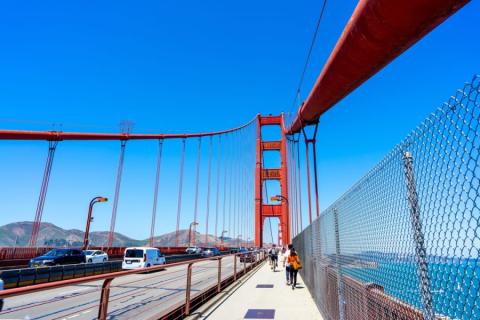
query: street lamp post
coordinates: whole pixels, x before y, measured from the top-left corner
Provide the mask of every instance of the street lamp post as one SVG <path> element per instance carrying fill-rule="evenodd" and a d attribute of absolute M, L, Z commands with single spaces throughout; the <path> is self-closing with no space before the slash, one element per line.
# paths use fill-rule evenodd
<path fill-rule="evenodd" d="M 92 212 L 94 204 L 98 202 L 107 202 L 109 198 L 97 196 L 90 201 L 85 230 L 83 246 L 83 250 L 87 250 L 89 243 L 89 234 L 90 224 L 92 220 Z"/>
<path fill-rule="evenodd" d="M 227 231 L 229 230 L 223 230 L 221 236 L 221 245 L 223 249 L 224 246 L 224 234 L 229 232 Z"/>
<path fill-rule="evenodd" d="M 237 245 L 240 249 L 240 239 L 242 236 L 240 233 L 237 238 Z"/>
<path fill-rule="evenodd" d="M 193 225 L 198 225 L 198 222 L 191 222 L 189 228 L 188 246 L 191 246 L 191 230 Z"/>
<path fill-rule="evenodd" d="M 289 203 L 288 198 L 282 195 L 275 195 L 277 196 L 272 196 L 270 199 L 273 201 L 285 201 L 287 204 L 288 207 Z M 279 231 L 280 229 L 283 234 L 285 226 L 282 222 L 282 224 L 279 224 Z M 283 238 L 283 235 L 282 236 Z"/>

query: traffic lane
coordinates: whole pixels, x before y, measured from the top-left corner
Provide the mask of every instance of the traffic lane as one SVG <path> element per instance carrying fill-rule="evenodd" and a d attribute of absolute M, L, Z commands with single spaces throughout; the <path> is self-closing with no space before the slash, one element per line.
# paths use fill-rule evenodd
<path fill-rule="evenodd" d="M 7 299 L 4 312 L 0 314 L 1 319 L 7 316 L 9 318 L 21 318 L 30 317 L 30 319 L 52 319 L 73 316 L 87 319 L 94 318 L 97 314 L 100 291 L 102 282 L 98 281 L 87 284 L 72 286 L 34 293 L 27 295 L 14 297 Z M 186 270 L 185 266 L 177 266 L 165 271 L 146 274 L 137 274 L 119 278 L 112 282 L 112 291 L 110 297 L 112 303 L 109 310 L 113 310 L 112 305 L 117 301 L 126 302 L 120 299 L 134 296 L 137 300 L 146 298 L 138 291 L 143 290 L 143 291 L 162 286 L 168 288 L 162 292 L 154 292 L 155 297 L 159 298 L 171 296 L 172 289 L 178 293 L 185 290 L 185 280 Z M 200 267 L 198 271 L 195 271 L 194 275 L 198 272 L 202 273 L 204 270 Z M 206 272 L 207 277 L 212 275 Z M 179 296 L 185 296 L 184 293 Z"/>
<path fill-rule="evenodd" d="M 125 296 L 121 299 L 109 303 L 109 316 L 116 319 L 148 319 L 160 316 L 184 304 L 185 302 L 186 276 L 184 278 L 163 286 L 151 286 L 134 292 L 134 296 L 129 297 Z M 192 269 L 192 279 L 191 296 L 199 294 L 206 289 L 214 286 L 217 282 L 217 274 L 216 261 L 204 263 Z M 226 269 L 233 274 L 233 260 L 225 264 Z"/>
<path fill-rule="evenodd" d="M 8 317 L 23 318 L 27 316 L 33 319 L 52 319 L 74 310 L 86 309 L 98 306 L 102 281 L 95 282 L 43 291 L 26 295 L 18 296 L 6 299 L 4 312 L 0 313 L 0 318 Z M 180 266 L 163 271 L 147 274 L 136 274 L 116 279 L 111 283 L 115 286 L 119 286 L 124 287 L 124 292 L 131 292 L 144 285 L 160 282 L 169 281 L 178 277 L 184 277 L 185 274 L 184 267 Z M 112 293 L 111 298 L 115 298 Z"/>

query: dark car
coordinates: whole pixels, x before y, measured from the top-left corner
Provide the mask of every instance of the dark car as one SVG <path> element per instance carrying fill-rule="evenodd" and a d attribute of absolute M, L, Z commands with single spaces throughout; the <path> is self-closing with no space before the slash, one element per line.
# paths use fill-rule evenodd
<path fill-rule="evenodd" d="M 230 247 L 230 253 L 233 254 L 234 254 L 239 252 L 239 248 L 232 247 L 231 249 Z"/>
<path fill-rule="evenodd" d="M 59 249 L 53 249 L 41 256 L 31 259 L 29 263 L 29 267 L 40 267 L 71 264 L 86 263 L 86 257 L 83 251 L 78 249 L 61 248 Z"/>
<path fill-rule="evenodd" d="M 245 248 L 240 248 L 239 253 L 243 253 L 244 254 L 240 255 L 240 262 L 245 262 L 252 263 L 256 261 L 256 253 L 249 250 Z"/>

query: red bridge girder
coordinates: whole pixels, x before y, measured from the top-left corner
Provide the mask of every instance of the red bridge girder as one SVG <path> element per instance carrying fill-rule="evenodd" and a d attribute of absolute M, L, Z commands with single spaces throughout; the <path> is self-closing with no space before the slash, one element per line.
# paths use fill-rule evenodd
<path fill-rule="evenodd" d="M 414 44 L 454 13 L 465 5 L 470 0 L 403 0 L 399 1 L 385 0 L 366 0 L 360 1 L 331 54 L 306 100 L 299 109 L 297 116 L 287 131 L 291 133 L 297 132 L 306 125 L 317 122 L 321 115 Z"/>

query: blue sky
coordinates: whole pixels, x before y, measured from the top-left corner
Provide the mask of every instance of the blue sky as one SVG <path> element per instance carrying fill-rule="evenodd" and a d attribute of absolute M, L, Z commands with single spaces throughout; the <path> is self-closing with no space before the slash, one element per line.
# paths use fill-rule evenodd
<path fill-rule="evenodd" d="M 206 131 L 231 127 L 247 122 L 257 113 L 264 114 L 295 111 L 292 102 L 321 4 L 317 1 L 246 1 L 234 3 L 226 1 L 179 2 L 173 1 L 146 1 L 135 5 L 126 1 L 107 1 L 92 3 L 49 1 L 37 2 L 5 3 L 0 4 L 0 64 L 0 126 L 5 129 L 100 131 L 104 132 L 117 131 L 119 122 L 127 118 L 135 123 L 134 132 L 185 132 Z M 345 99 L 322 117 L 318 135 L 318 156 L 321 208 L 328 206 L 362 176 L 413 128 L 475 74 L 480 72 L 478 31 L 479 1 L 469 4 Z M 74 142 L 61 144 L 57 152 L 43 219 L 67 228 L 81 228 L 89 199 L 95 194 L 113 195 L 119 143 L 97 143 Z M 2 141 L 0 163 L 0 224 L 33 219 L 46 153 L 46 142 Z M 117 230 L 137 238 L 147 237 L 152 192 L 156 141 L 128 144 L 124 181 L 119 206 Z M 306 96 L 356 5 L 356 1 L 333 1 L 328 3 L 302 91 L 302 98 Z M 173 165 L 165 165 L 166 181 L 160 191 L 166 200 L 176 196 L 174 182 L 179 145 L 174 141 L 166 149 L 166 157 Z M 98 207 L 93 230 L 107 230 L 111 208 L 111 203 Z M 173 230 L 174 216 L 165 213 L 158 225 L 159 232 Z M 187 152 L 187 167 L 193 168 L 195 153 L 193 148 Z M 159 211 L 170 212 L 175 200 L 171 205 L 159 206 Z"/>

